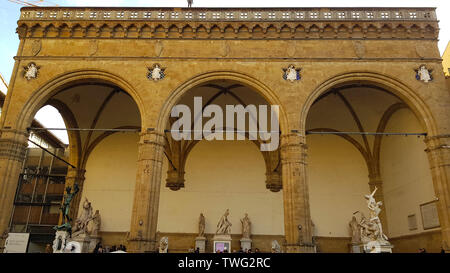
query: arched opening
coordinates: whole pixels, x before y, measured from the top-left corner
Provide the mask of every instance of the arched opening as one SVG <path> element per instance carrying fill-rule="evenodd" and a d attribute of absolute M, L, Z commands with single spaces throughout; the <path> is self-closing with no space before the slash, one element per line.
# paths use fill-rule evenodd
<path fill-rule="evenodd" d="M 384 232 L 394 246 L 393 252 L 416 252 L 418 248 L 425 247 L 432 251 L 440 251 L 440 228 L 430 223 L 430 217 L 437 219 L 436 209 L 432 212 L 424 210 L 424 206 L 430 206 L 436 200 L 424 138 L 429 129 L 417 115 L 418 111 L 413 111 L 403 99 L 384 87 L 371 81 L 340 83 L 315 96 L 314 102 L 310 105 L 305 124 L 306 142 L 308 146 L 308 170 L 310 195 L 311 216 L 315 226 L 315 235 L 319 250 L 323 252 L 348 252 L 351 241 L 349 223 L 355 214 L 359 222 L 362 213 L 367 217 L 368 211 L 365 196 L 377 188 L 375 199 L 383 202 L 380 217 Z"/>
<path fill-rule="evenodd" d="M 270 110 L 270 103 L 261 95 L 252 88 L 238 80 L 224 79 L 215 79 L 198 83 L 180 93 L 178 99 L 171 105 L 185 105 L 191 110 L 188 130 L 192 140 L 176 140 L 172 133 L 178 117 L 167 118 L 164 125 L 166 141 L 162 180 L 162 186 L 159 202 L 158 225 L 158 237 L 168 236 L 170 241 L 170 250 L 184 252 L 194 247 L 195 238 L 198 234 L 198 220 L 200 213 L 204 214 L 206 221 L 205 231 L 207 239 L 206 252 L 212 252 L 212 239 L 216 231 L 216 224 L 226 209 L 230 210 L 229 220 L 232 224 L 231 234 L 233 238 L 232 250 L 238 250 L 242 231 L 240 221 L 247 212 L 252 222 L 252 231 L 253 247 L 257 247 L 264 251 L 270 251 L 272 239 L 281 241 L 284 235 L 283 196 L 281 191 L 281 167 L 278 149 L 264 152 L 260 150 L 260 139 L 250 139 L 250 121 L 257 122 L 260 113 L 259 106 L 264 105 Z M 217 105 L 222 112 L 222 125 L 213 128 L 223 136 L 223 140 L 208 140 L 204 138 L 197 140 L 192 138 L 199 128 L 194 125 L 201 117 L 195 113 L 196 105 L 193 99 L 201 99 L 198 109 L 204 111 L 208 106 Z M 237 132 L 237 122 L 239 118 L 234 117 L 234 124 L 230 126 L 226 119 L 227 106 L 247 106 L 254 105 L 257 111 L 256 115 L 245 113 L 245 130 Z M 207 117 L 203 114 L 201 124 L 204 131 L 206 125 L 216 114 Z M 232 131 L 234 140 L 227 140 L 224 131 Z M 237 140 L 238 134 L 242 135 L 243 140 Z"/>
<path fill-rule="evenodd" d="M 118 79 L 101 72 L 91 72 L 100 76 L 90 78 L 88 73 L 75 72 L 70 76 L 64 75 L 50 83 L 34 93 L 34 97 L 24 108 L 20 121 L 32 134 L 46 132 L 46 127 L 37 129 L 34 123 L 27 124 L 27 120 L 32 119 L 38 107 L 43 106 L 56 108 L 64 120 L 65 128 L 58 127 L 68 134 L 68 143 L 66 153 L 57 158 L 57 153 L 48 155 L 56 161 L 62 161 L 66 167 L 66 171 L 59 175 L 59 186 L 56 194 L 57 198 L 52 199 L 52 204 L 39 201 L 41 206 L 57 206 L 53 213 L 57 216 L 44 227 L 44 232 L 47 236 L 46 240 L 42 241 L 43 247 L 54 240 L 54 226 L 62 223 L 59 208 L 66 186 L 79 185 L 80 189 L 71 205 L 72 230 L 76 230 L 75 221 L 83 209 L 83 202 L 87 197 L 94 211 L 99 210 L 102 219 L 99 234 L 107 245 L 122 244 L 126 241 L 126 235 L 129 230 L 136 177 L 137 145 L 141 124 L 141 110 L 134 98 L 135 92 L 129 93 L 126 83 L 122 82 Z M 41 226 L 39 232 L 43 232 Z"/>

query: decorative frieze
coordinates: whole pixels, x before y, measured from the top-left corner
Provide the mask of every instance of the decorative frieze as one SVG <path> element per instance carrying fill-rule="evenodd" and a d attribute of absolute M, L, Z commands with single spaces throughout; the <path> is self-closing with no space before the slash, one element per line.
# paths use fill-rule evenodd
<path fill-rule="evenodd" d="M 20 38 L 32 37 L 47 38 L 110 38 L 199 39 L 356 39 L 412 39 L 437 39 L 439 29 L 434 9 L 425 8 L 409 9 L 369 9 L 365 10 L 343 9 L 203 9 L 146 9 L 142 8 L 130 9 L 92 8 L 36 8 L 23 8 L 19 22 L 17 32 Z"/>

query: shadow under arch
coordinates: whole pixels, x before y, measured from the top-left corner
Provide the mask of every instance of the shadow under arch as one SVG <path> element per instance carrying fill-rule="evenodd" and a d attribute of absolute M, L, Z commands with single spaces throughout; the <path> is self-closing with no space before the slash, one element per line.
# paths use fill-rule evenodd
<path fill-rule="evenodd" d="M 437 135 L 437 128 L 436 123 L 430 110 L 424 101 L 409 87 L 398 80 L 382 74 L 371 72 L 348 72 L 350 73 L 340 74 L 328 79 L 320 84 L 308 97 L 303 106 L 301 111 L 300 122 L 300 132 L 302 136 L 306 136 L 306 121 L 310 108 L 319 96 L 334 88 L 341 87 L 352 84 L 357 85 L 365 85 L 369 84 L 383 89 L 388 92 L 397 96 L 411 109 L 416 116 L 428 135 Z"/>
<path fill-rule="evenodd" d="M 19 130 L 26 131 L 36 113 L 52 96 L 65 89 L 79 85 L 100 83 L 120 88 L 132 97 L 138 108 L 141 118 L 141 124 L 145 124 L 144 104 L 142 99 L 139 94 L 131 84 L 119 76 L 106 71 L 102 71 L 93 69 L 87 70 L 76 70 L 61 74 L 48 81 L 32 93 L 25 104 L 17 119 L 17 129 Z"/>
<path fill-rule="evenodd" d="M 279 105 L 279 123 L 281 132 L 287 132 L 289 126 L 287 117 L 283 107 L 278 97 L 270 88 L 260 81 L 246 74 L 233 71 L 211 71 L 196 76 L 183 83 L 179 86 L 169 95 L 160 111 L 156 129 L 159 134 L 163 134 L 170 116 L 171 110 L 186 92 L 204 83 L 216 80 L 232 80 L 240 83 L 261 95 L 270 105 Z"/>

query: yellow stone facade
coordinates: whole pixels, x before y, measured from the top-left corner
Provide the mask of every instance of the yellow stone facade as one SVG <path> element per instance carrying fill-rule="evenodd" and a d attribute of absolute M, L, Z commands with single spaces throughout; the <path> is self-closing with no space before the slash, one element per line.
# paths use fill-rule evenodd
<path fill-rule="evenodd" d="M 19 173 L 27 144 L 28 129 L 36 112 L 46 103 L 60 109 L 68 127 L 83 127 L 67 106 L 53 98 L 63 91 L 76 86 L 95 84 L 116 87 L 126 92 L 136 104 L 140 115 L 138 151 L 130 229 L 127 238 L 129 249 L 136 252 L 153 251 L 157 248 L 159 200 L 161 193 L 167 126 L 171 110 L 189 90 L 204 84 L 216 81 L 236 82 L 255 91 L 270 104 L 280 105 L 281 142 L 279 152 L 281 170 L 279 182 L 269 183 L 267 188 L 276 191 L 282 190 L 284 217 L 284 248 L 286 252 L 309 252 L 314 250 L 308 183 L 308 144 L 306 140 L 306 120 L 313 103 L 323 94 L 333 89 L 353 85 L 369 85 L 386 91 L 398 97 L 412 110 L 427 134 L 425 142 L 441 227 L 440 235 L 444 246 L 450 245 L 450 152 L 449 148 L 450 122 L 450 98 L 437 46 L 438 24 L 433 8 L 398 9 L 394 8 L 356 9 L 349 8 L 291 9 L 203 9 L 82 8 L 22 8 L 17 31 L 20 43 L 1 119 L 0 158 L 0 233 L 7 233 Z M 71 153 L 69 160 L 77 169 L 69 169 L 66 184 L 83 183 L 88 153 L 85 139 L 71 131 L 69 135 Z M 283 79 L 283 69 L 292 64 L 301 69 L 301 80 L 292 82 Z M 148 71 L 155 63 L 166 69 L 163 80 L 153 81 L 147 77 Z M 415 70 L 422 65 L 432 71 L 432 81 L 426 83 L 417 79 Z M 40 68 L 37 77 L 29 80 L 24 77 L 24 67 L 33 62 Z M 374 171 L 370 186 L 381 187 Z M 77 214 L 78 205 L 74 205 L 73 215 Z M 344 243 L 333 249 L 342 250 Z"/>

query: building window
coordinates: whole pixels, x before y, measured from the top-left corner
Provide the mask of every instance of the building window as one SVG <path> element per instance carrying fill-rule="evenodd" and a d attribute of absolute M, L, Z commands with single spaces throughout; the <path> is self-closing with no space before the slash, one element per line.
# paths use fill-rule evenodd
<path fill-rule="evenodd" d="M 288 12 L 283 12 L 282 14 L 282 18 L 285 19 L 289 19 L 290 17 L 290 13 Z"/>
<path fill-rule="evenodd" d="M 417 13 L 415 12 L 410 12 L 409 15 L 409 17 L 414 19 L 417 18 Z"/>
<path fill-rule="evenodd" d="M 317 19 L 318 17 L 318 13 L 316 12 L 310 12 L 310 18 L 313 19 Z"/>
<path fill-rule="evenodd" d="M 430 12 L 426 12 L 425 14 L 424 12 L 424 18 L 431 18 L 431 13 Z"/>
<path fill-rule="evenodd" d="M 268 18 L 271 19 L 275 19 L 276 17 L 275 12 L 269 12 L 268 14 Z"/>
<path fill-rule="evenodd" d="M 247 19 L 248 17 L 248 13 L 246 12 L 242 12 L 240 15 L 241 18 L 243 19 Z"/>
<path fill-rule="evenodd" d="M 111 16 L 111 12 L 104 12 L 103 14 L 103 18 L 110 18 Z"/>
<path fill-rule="evenodd" d="M 76 14 L 76 18 L 83 18 L 84 16 L 84 12 L 79 12 Z"/>
<path fill-rule="evenodd" d="M 206 17 L 206 13 L 204 12 L 200 12 L 198 16 L 199 16 L 200 19 L 205 19 Z"/>
<path fill-rule="evenodd" d="M 50 12 L 50 13 L 49 17 L 52 18 L 56 18 L 57 16 L 57 12 Z"/>
<path fill-rule="evenodd" d="M 220 17 L 220 13 L 216 12 L 215 11 L 212 15 L 212 18 L 215 19 L 219 19 Z"/>
<path fill-rule="evenodd" d="M 179 12 L 171 12 L 171 18 L 178 19 L 179 14 L 177 13 Z"/>
<path fill-rule="evenodd" d="M 389 13 L 387 12 L 381 12 L 381 18 L 384 19 L 388 19 L 389 17 Z"/>
<path fill-rule="evenodd" d="M 373 19 L 374 17 L 374 13 L 372 12 L 368 12 L 367 11 L 366 16 L 368 19 Z"/>
<path fill-rule="evenodd" d="M 30 12 L 26 11 L 28 12 L 23 12 L 22 15 L 24 18 L 28 18 L 30 16 Z"/>
<path fill-rule="evenodd" d="M 403 17 L 401 12 L 395 12 L 395 17 L 396 19 L 400 19 L 403 18 Z"/>
<path fill-rule="evenodd" d="M 188 19 L 192 19 L 192 12 L 186 12 L 185 14 L 185 18 Z"/>
<path fill-rule="evenodd" d="M 158 12 L 158 18 L 161 19 L 165 18 L 165 13 L 163 12 Z"/>
<path fill-rule="evenodd" d="M 234 13 L 230 12 L 227 12 L 226 14 L 226 18 L 229 19 L 233 19 L 234 17 Z"/>
<path fill-rule="evenodd" d="M 254 18 L 257 19 L 261 19 L 262 16 L 260 12 L 255 12 L 254 14 Z"/>
<path fill-rule="evenodd" d="M 327 19 L 331 19 L 332 17 L 332 16 L 331 12 L 327 12 L 323 13 L 324 18 Z"/>
<path fill-rule="evenodd" d="M 69 18 L 71 13 L 67 11 L 63 12 L 63 18 Z"/>
<path fill-rule="evenodd" d="M 302 12 L 296 12 L 296 19 L 304 19 L 304 13 Z"/>
<path fill-rule="evenodd" d="M 360 12 L 352 12 L 352 18 L 357 19 L 361 18 L 360 17 Z"/>
<path fill-rule="evenodd" d="M 338 17 L 339 19 L 343 19 L 347 16 L 345 16 L 345 12 L 338 12 Z"/>
<path fill-rule="evenodd" d="M 97 17 L 97 13 L 98 12 L 94 11 L 89 13 L 91 14 L 89 15 L 90 19 L 96 18 Z"/>
<path fill-rule="evenodd" d="M 43 12 L 42 11 L 38 11 L 37 13 L 36 11 L 36 18 L 42 18 L 43 16 Z"/>

